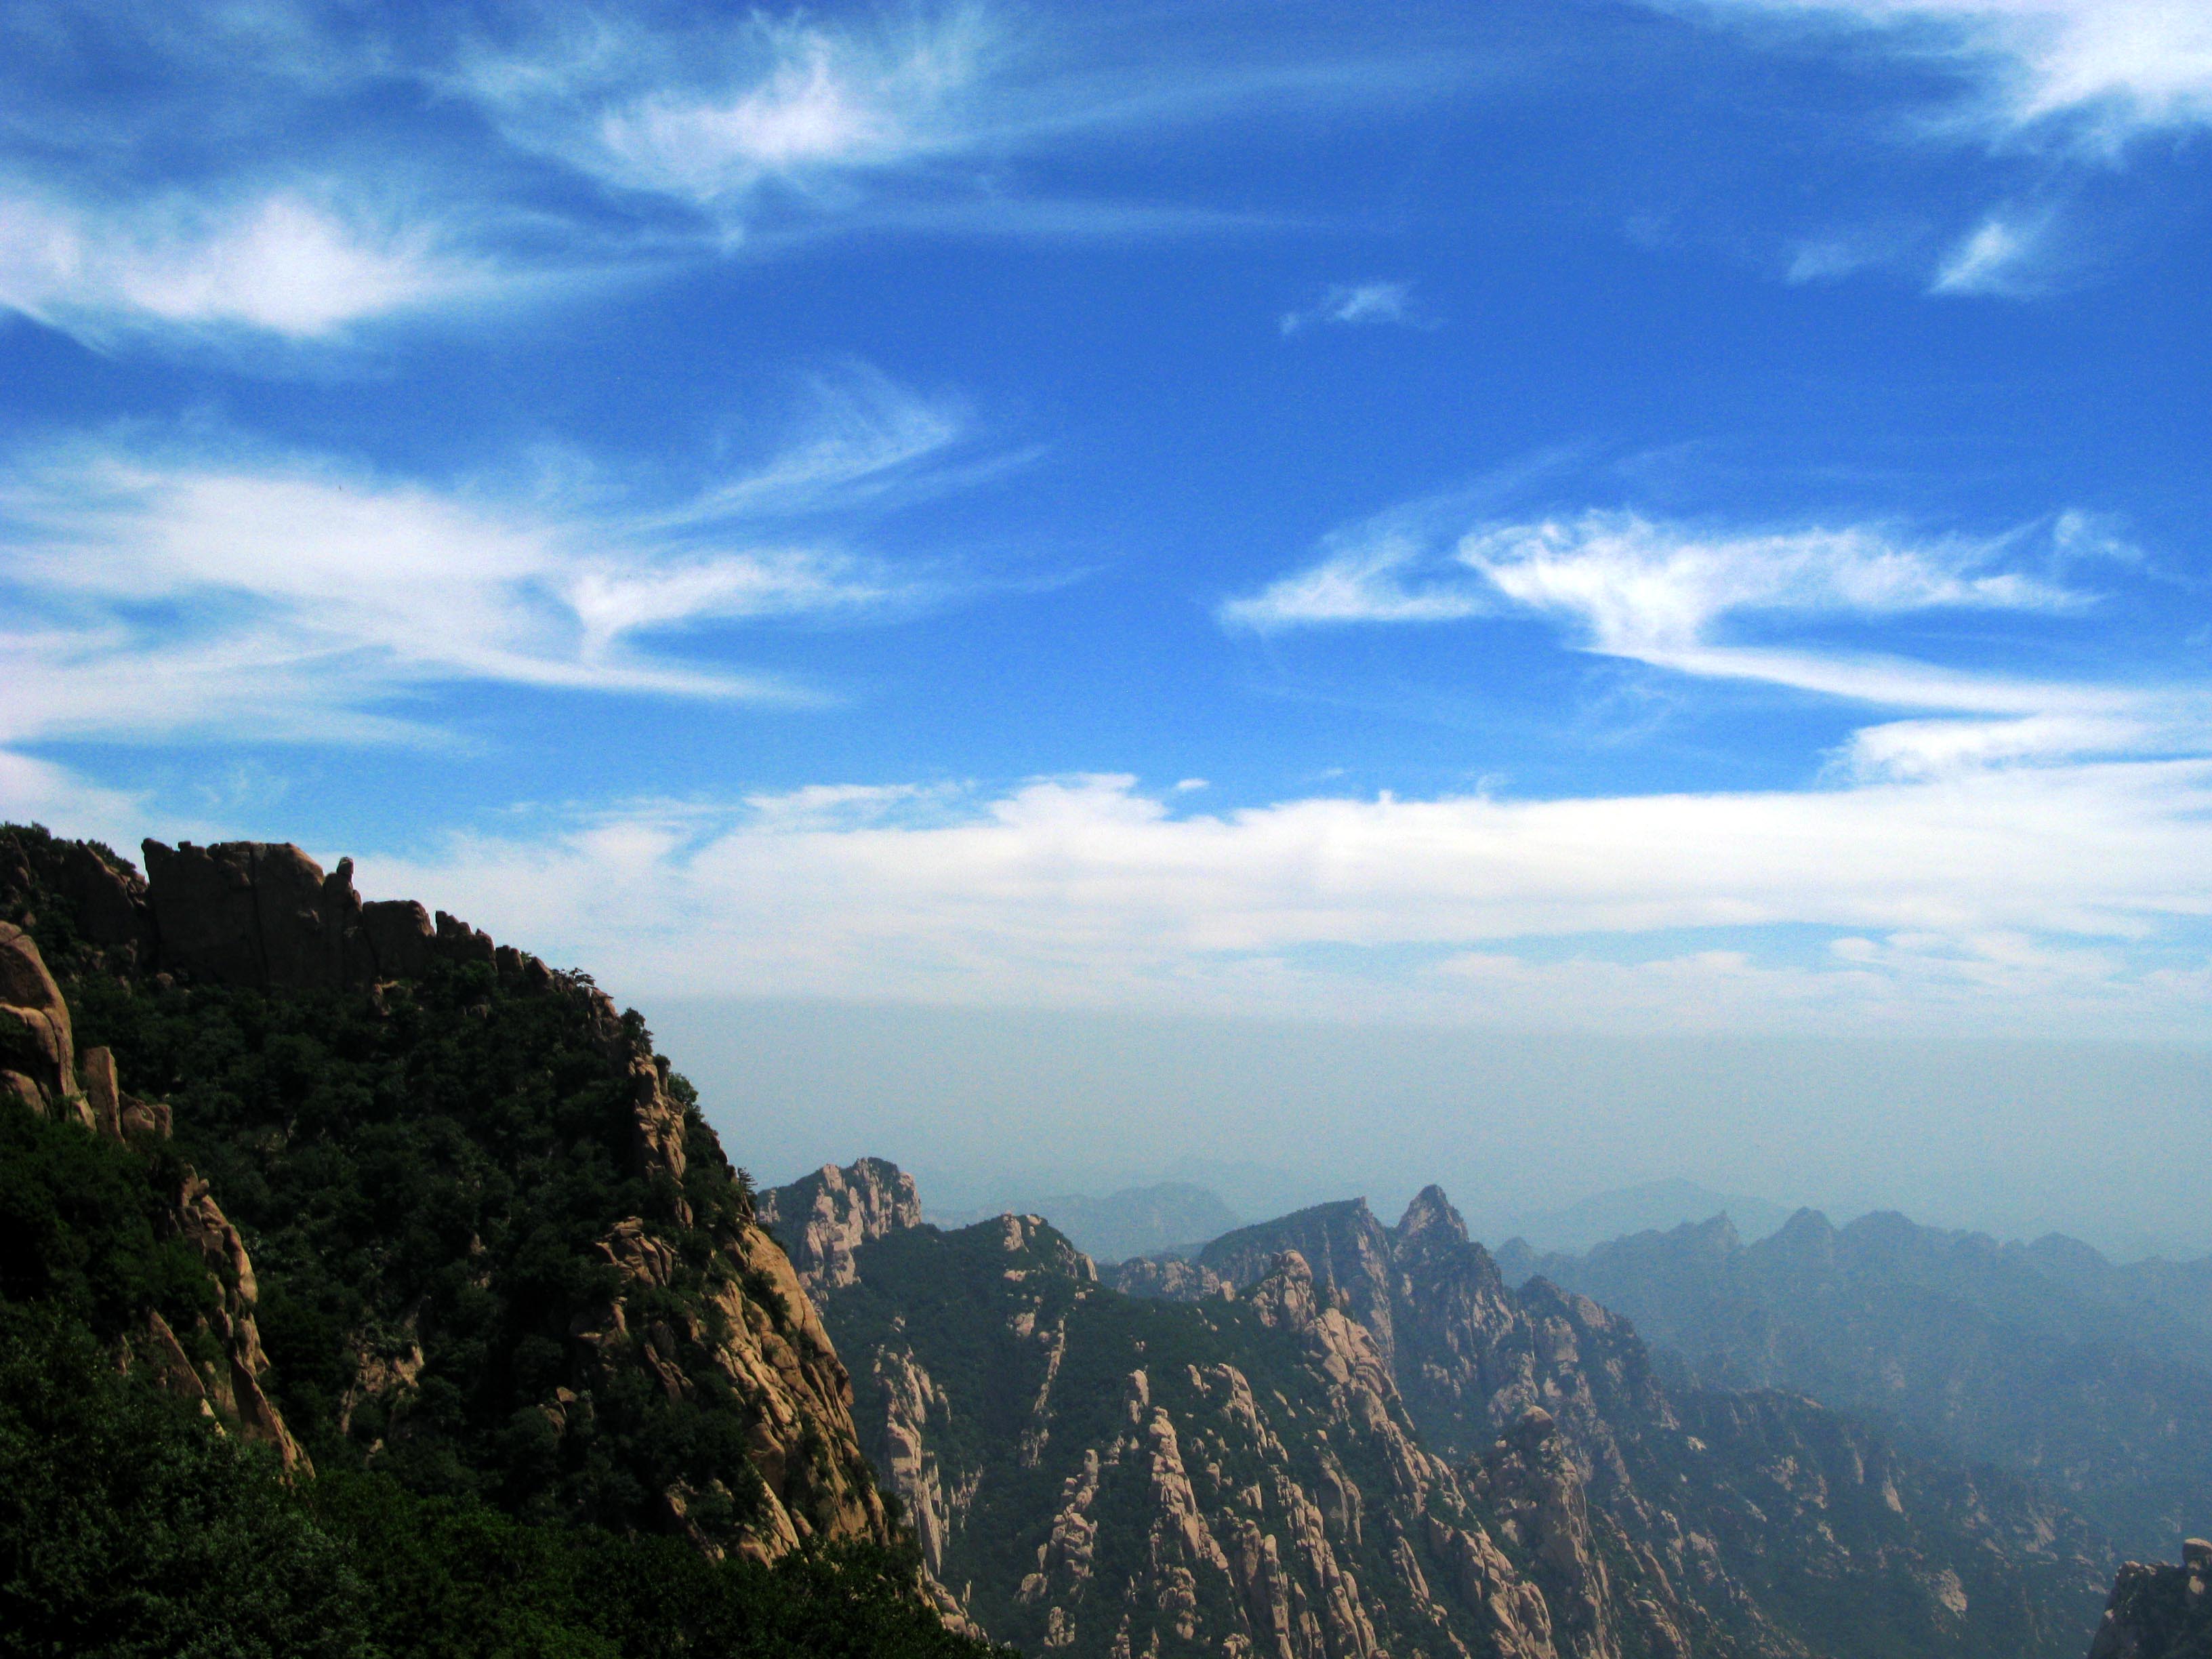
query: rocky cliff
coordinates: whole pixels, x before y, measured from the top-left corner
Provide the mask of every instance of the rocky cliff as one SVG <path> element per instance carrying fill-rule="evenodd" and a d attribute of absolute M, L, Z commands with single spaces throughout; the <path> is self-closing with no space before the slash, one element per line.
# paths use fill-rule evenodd
<path fill-rule="evenodd" d="M 957 1231 L 898 1226 L 854 1251 L 851 1278 L 823 1294 L 827 1321 L 865 1372 L 857 1412 L 866 1441 L 913 1519 L 933 1571 L 981 1628 L 1031 1649 L 1107 1655 L 1223 1653 L 1317 1659 L 1340 1655 L 1507 1655 L 1526 1659 L 1603 1659 L 1689 1654 L 1698 1617 L 1663 1566 L 1635 1549 L 1586 1498 L 1584 1476 L 1544 1412 L 1530 1410 L 1456 1468 L 1424 1448 L 1380 1343 L 1297 1249 L 1280 1250 L 1237 1294 L 1208 1270 L 1212 1291 L 1186 1304 L 1115 1293 L 1080 1253 L 1038 1218 L 1010 1216 Z M 1802 1650 L 1778 1638 L 1760 1648 L 1712 1631 L 1699 1653 L 1796 1655 Z"/>
<path fill-rule="evenodd" d="M 1533 1659 L 1623 1652 L 1580 1632 L 1555 1634 L 1546 1599 L 1468 1499 L 1457 1474 L 1420 1448 L 1373 1338 L 1319 1289 L 1304 1259 L 1287 1252 L 1238 1301 L 1194 1306 L 1129 1299 L 1098 1284 L 1088 1260 L 1037 1218 L 1008 1217 L 948 1234 L 929 1226 L 890 1233 L 856 1252 L 854 1279 L 826 1294 L 827 1316 L 849 1352 L 870 1355 L 861 1413 L 944 1581 L 981 1626 L 1031 1651 L 1107 1656 L 1262 1655 L 1277 1659 L 1500 1654 Z M 1546 1495 L 1547 1513 L 1573 1511 L 1572 1498 Z"/>
<path fill-rule="evenodd" d="M 1458 1464 L 1500 1469 L 1496 1480 L 1469 1476 L 1469 1491 L 1528 1514 L 1527 1501 L 1512 1498 L 1514 1436 L 1532 1412 L 1544 1414 L 1583 1485 L 1596 1559 L 1617 1565 L 1549 1581 L 1557 1625 L 1571 1606 L 1595 1628 L 1603 1608 L 1663 1583 L 1675 1599 L 1668 1614 L 1702 1653 L 1723 1640 L 1759 1652 L 2071 1655 L 2091 1621 L 2108 1557 L 2092 1528 L 2017 1481 L 1912 1457 L 1879 1434 L 1799 1395 L 1668 1387 L 1632 1328 L 1595 1302 L 1536 1279 L 1515 1291 L 1439 1190 L 1430 1188 L 1389 1228 L 1358 1200 L 1313 1209 L 1227 1236 L 1202 1250 L 1194 1266 L 1236 1288 L 1254 1283 L 1271 1245 L 1306 1254 L 1328 1295 L 1381 1337 L 1409 1416 L 1430 1446 Z"/>
<path fill-rule="evenodd" d="M 2120 1568 L 2105 1613 L 2089 1651 L 2088 1659 L 2212 1659 L 2212 1541 L 2194 1538 L 2185 1541 L 2180 1565 L 2130 1564 Z"/>
<path fill-rule="evenodd" d="M 782 1243 L 803 1283 L 817 1295 L 852 1282 L 854 1253 L 863 1245 L 893 1231 L 921 1224 L 921 1212 L 914 1179 L 884 1159 L 864 1158 L 845 1169 L 830 1164 L 797 1182 L 760 1193 L 756 1199 L 757 1219 Z"/>
<path fill-rule="evenodd" d="M 228 1364 L 193 1363 L 159 1329 L 131 1340 L 131 1352 L 304 1469 L 308 1457 L 388 1470 L 419 1488 L 482 1496 L 525 1516 L 681 1532 L 704 1550 L 775 1559 L 812 1540 L 890 1541 L 897 1535 L 854 1435 L 849 1379 L 788 1257 L 752 1216 L 750 1194 L 643 1026 L 590 984 L 419 904 L 362 901 L 346 861 L 327 875 L 294 846 L 145 847 L 145 877 L 104 848 L 9 830 L 0 849 L 0 1087 L 39 1111 L 70 1113 L 103 1133 L 173 1132 L 189 1170 L 177 1195 L 177 1228 L 222 1270 L 225 1302 L 209 1317 Z M 162 1105 L 124 1096 L 118 1079 Z"/>

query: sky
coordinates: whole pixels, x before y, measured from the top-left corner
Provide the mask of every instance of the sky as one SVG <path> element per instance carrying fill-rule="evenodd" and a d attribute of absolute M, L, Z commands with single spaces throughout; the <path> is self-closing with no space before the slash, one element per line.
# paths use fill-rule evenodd
<path fill-rule="evenodd" d="M 1352 9 L 1298 1 L 848 5 L 33 3 L 0 15 L 0 813 L 134 848 L 140 836 L 287 839 L 596 975 L 623 995 L 1527 1031 L 2200 1045 L 2212 1036 L 2212 6 L 2201 0 L 1513 0 Z"/>

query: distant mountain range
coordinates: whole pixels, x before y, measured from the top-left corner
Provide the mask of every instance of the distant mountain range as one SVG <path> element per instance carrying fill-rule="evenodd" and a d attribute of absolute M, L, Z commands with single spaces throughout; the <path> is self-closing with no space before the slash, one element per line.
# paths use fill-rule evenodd
<path fill-rule="evenodd" d="M 2162 1555 L 2184 1532 L 2212 1532 L 2212 1260 L 2115 1265 L 2081 1243 L 2053 1235 L 2027 1245 L 1917 1225 L 1896 1213 L 1869 1214 L 1838 1230 L 1816 1212 L 1802 1211 L 1771 1237 L 1747 1243 L 1724 1218 L 1616 1239 L 1580 1254 L 1539 1253 L 1517 1242 L 1499 1250 L 1499 1264 L 1510 1283 L 1549 1282 L 1589 1296 L 1632 1319 L 1645 1339 L 1678 1356 L 1686 1376 L 1727 1389 L 1785 1388 L 1899 1427 L 1951 1456 L 2002 1466 L 2047 1484 L 2098 1521 L 2124 1548 Z"/>
<path fill-rule="evenodd" d="M 1101 1261 L 1117 1261 L 1135 1256 L 1194 1250 L 1210 1240 L 1240 1225 L 1242 1218 L 1213 1191 L 1196 1184 L 1170 1182 L 1123 1189 L 1103 1198 L 1066 1194 L 1021 1199 L 1001 1205 L 961 1211 L 930 1211 L 931 1221 L 956 1229 L 1006 1213 L 1043 1215 L 1079 1249 Z"/>
<path fill-rule="evenodd" d="M 1484 1237 L 1524 1240 L 1541 1250 L 1579 1250 L 1624 1236 L 1726 1215 L 1743 1238 L 1757 1240 L 1779 1229 L 1794 1213 L 1790 1207 L 1754 1196 L 1717 1191 L 1688 1179 L 1660 1180 L 1600 1194 L 1568 1206 L 1539 1212 L 1478 1218 L 1479 1229 Z"/>

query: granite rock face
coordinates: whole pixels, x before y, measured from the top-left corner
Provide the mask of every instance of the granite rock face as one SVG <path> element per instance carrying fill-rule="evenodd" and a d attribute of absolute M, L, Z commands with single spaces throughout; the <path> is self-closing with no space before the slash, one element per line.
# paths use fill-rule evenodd
<path fill-rule="evenodd" d="M 173 849 L 150 839 L 143 844 L 148 877 L 145 896 L 155 960 L 161 970 L 210 982 L 266 989 L 343 989 L 419 976 L 434 959 L 492 961 L 495 949 L 488 936 L 440 912 L 434 919 L 421 904 L 405 901 L 363 902 L 352 885 L 353 861 L 343 858 L 328 876 L 295 845 L 234 842 L 202 848 L 185 842 Z"/>
<path fill-rule="evenodd" d="M 1180 1256 L 1170 1255 L 1129 1258 L 1101 1270 L 1107 1283 L 1124 1293 L 1137 1297 L 1194 1301 L 1211 1296 L 1234 1297 L 1234 1283 L 1200 1263 Z"/>
<path fill-rule="evenodd" d="M 33 939 L 18 927 L 0 921 L 0 1090 L 18 1097 L 44 1115 L 58 1110 L 91 1121 L 83 1106 L 78 1084 L 75 1042 L 70 1010 Z"/>
<path fill-rule="evenodd" d="M 871 1379 L 859 1409 L 864 1441 L 915 1520 L 933 1575 L 972 1625 L 1030 1651 L 1111 1658 L 1203 1654 L 1309 1659 L 1505 1656 L 1509 1659 L 1620 1659 L 1686 1652 L 1662 1588 L 1612 1578 L 1572 1462 L 1558 1454 L 1462 1471 L 1423 1446 L 1380 1344 L 1298 1250 L 1283 1250 L 1239 1293 L 1179 1304 L 1117 1294 L 1066 1240 L 1037 1218 L 1006 1217 L 950 1233 L 928 1226 L 890 1231 L 855 1250 L 853 1278 L 822 1293 L 830 1329 Z M 1581 1589 L 1580 1601 L 1551 1601 L 1543 1577 Z M 1743 1650 L 1719 1642 L 1698 1650 L 1723 1656 Z"/>
<path fill-rule="evenodd" d="M 1797 1395 L 1668 1387 L 1632 1328 L 1597 1303 L 1537 1279 L 1513 1291 L 1438 1188 L 1429 1188 L 1388 1228 L 1358 1200 L 1322 1206 L 1227 1236 L 1201 1251 L 1195 1265 L 1246 1288 L 1271 1243 L 1307 1252 L 1322 1294 L 1369 1328 L 1388 1330 L 1389 1370 L 1425 1445 L 1459 1468 L 1502 1542 L 1535 1552 L 1526 1574 L 1547 1595 L 1556 1641 L 1601 1655 L 1612 1651 L 1784 1654 L 1888 1650 L 1990 1655 L 1991 1659 L 2069 1655 L 2094 1619 L 2094 1589 L 2110 1571 L 2094 1528 L 2019 1482 L 1912 1458 L 1868 1428 Z"/>
<path fill-rule="evenodd" d="M 2127 1564 L 2120 1569 L 2087 1659 L 2212 1659 L 2212 1541 L 2193 1538 L 2184 1542 L 2180 1565 Z"/>
<path fill-rule="evenodd" d="M 125 975 L 163 973 L 183 981 L 272 990 L 341 990 L 421 976 L 434 960 L 493 960 L 495 948 L 488 935 L 411 901 L 363 901 L 352 884 L 353 861 L 344 858 L 327 874 L 295 844 L 238 842 L 206 847 L 144 842 L 145 875 L 93 843 L 15 841 L 0 851 L 0 893 L 41 892 L 64 905 L 88 957 L 70 969 L 93 965 Z"/>
<path fill-rule="evenodd" d="M 843 1169 L 830 1164 L 795 1182 L 762 1193 L 756 1200 L 757 1217 L 784 1245 L 803 1283 L 817 1294 L 853 1282 L 854 1251 L 891 1231 L 921 1225 L 921 1212 L 914 1179 L 884 1159 L 865 1158 Z"/>
<path fill-rule="evenodd" d="M 870 1349 L 880 1391 L 878 1456 L 917 1520 L 935 1574 L 974 1625 L 1030 1651 L 1079 1655 L 1261 1655 L 1274 1659 L 1477 1655 L 1553 1659 L 1584 1651 L 1553 1642 L 1545 1601 L 1486 1532 L 1452 1471 L 1420 1449 L 1373 1338 L 1315 1284 L 1302 1256 L 1287 1251 L 1237 1304 L 1196 1308 L 1130 1300 L 1102 1285 L 1084 1254 L 1034 1217 L 1005 1217 L 946 1235 L 932 1227 L 890 1234 L 858 1251 L 857 1279 L 826 1294 L 830 1321 L 853 1352 Z"/>

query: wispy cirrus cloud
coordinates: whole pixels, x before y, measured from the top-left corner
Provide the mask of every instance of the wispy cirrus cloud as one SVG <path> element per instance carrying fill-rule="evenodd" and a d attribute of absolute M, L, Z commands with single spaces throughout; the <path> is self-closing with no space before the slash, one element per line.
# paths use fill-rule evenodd
<path fill-rule="evenodd" d="M 2057 610 L 2078 602 L 2078 597 L 2033 575 L 1990 568 L 2002 548 L 1989 543 L 1909 543 L 1879 530 L 1855 527 L 1745 533 L 1656 522 L 1631 513 L 1591 511 L 1574 519 L 1478 526 L 1443 549 L 1422 514 L 1394 514 L 1329 538 L 1317 563 L 1221 607 L 1223 621 L 1261 630 L 1334 623 L 1451 620 L 1516 607 L 1577 623 L 1593 650 L 1653 659 L 1701 647 L 1713 625 L 1730 617 L 1759 613 L 1881 615 L 1943 607 Z"/>
<path fill-rule="evenodd" d="M 2097 215 L 2084 208 L 2145 143 L 2212 127 L 2212 11 L 2186 0 L 1647 0 L 1647 3 L 1728 26 L 1806 41 L 1883 45 L 1899 63 L 1955 76 L 1956 95 L 1917 106 L 1890 131 L 1941 146 L 1981 148 L 2021 174 L 2025 186 L 1964 223 L 1939 228 L 1911 212 L 1869 227 L 1826 229 L 1793 240 L 1780 263 L 1790 283 L 1832 281 L 1867 270 L 1885 270 L 1921 283 L 1931 295 L 2031 301 L 2068 289 L 2103 263 Z"/>
<path fill-rule="evenodd" d="M 1838 643 L 1830 631 L 1839 623 L 1863 629 L 1948 611 L 2063 617 L 2090 608 L 2095 597 L 2049 574 L 2076 553 L 2096 558 L 2102 543 L 2082 514 L 2063 514 L 2053 524 L 2041 571 L 2023 568 L 2021 538 L 1914 539 L 1872 526 L 1749 532 L 1671 523 L 1620 512 L 1589 512 L 1573 519 L 1479 526 L 1453 540 L 1437 534 L 1431 512 L 1393 514 L 1326 542 L 1320 562 L 1219 607 L 1224 624 L 1261 632 L 1348 624 L 1440 623 L 1508 616 L 1549 617 L 1581 651 L 1641 663 L 1695 681 L 1750 683 L 1917 715 L 1857 732 L 1837 760 L 1851 776 L 1914 776 L 2006 762 L 2094 754 L 2203 752 L 2212 744 L 2212 698 L 2201 685 L 2154 688 L 2050 679 L 1978 664 L 1960 665 Z"/>
<path fill-rule="evenodd" d="M 677 647 L 683 633 L 708 624 L 793 617 L 867 621 L 942 599 L 955 586 L 947 572 L 902 565 L 848 547 L 835 522 L 839 507 L 919 477 L 963 435 L 957 416 L 865 375 L 820 404 L 788 451 L 675 501 L 641 499 L 586 468 L 581 481 L 435 488 L 318 457 L 264 451 L 240 441 L 86 438 L 20 454 L 0 474 L 0 592 L 10 599 L 0 659 L 11 690 L 0 712 L 0 743 L 90 736 L 131 738 L 219 729 L 230 738 L 422 739 L 434 734 L 405 705 L 429 688 L 469 683 L 675 697 L 806 701 L 818 693 Z"/>
<path fill-rule="evenodd" d="M 1931 131 L 1950 128 L 2007 142 L 2046 137 L 2116 155 L 2129 142 L 2154 131 L 2212 125 L 2212 13 L 2188 0 L 1658 0 L 1660 3 L 1726 21 L 1764 20 L 1859 27 L 1882 32 L 1902 54 L 1954 64 L 1977 82 L 1977 94 Z"/>
<path fill-rule="evenodd" d="M 1938 266 L 1929 288 L 1936 294 L 2022 298 L 2046 292 L 2050 285 L 2049 252 L 2053 227 L 2049 216 L 2023 218 L 2000 214 L 1990 216 L 1954 245 Z"/>
<path fill-rule="evenodd" d="M 1100 197 L 1041 181 L 1036 165 L 1140 133 L 1431 96 L 1458 74 L 1438 56 L 1285 58 L 1259 35 L 1191 68 L 1148 40 L 969 0 L 812 11 L 800 7 L 697 13 L 653 7 L 460 6 L 424 15 L 276 0 L 244 9 L 200 0 L 143 16 L 64 0 L 45 27 L 0 30 L 0 306 L 97 343 L 257 336 L 299 346 L 364 334 L 371 325 L 556 286 L 787 247 L 859 229 L 1041 239 L 1211 235 L 1285 228 L 1297 216 L 1192 200 Z"/>
<path fill-rule="evenodd" d="M 894 170 L 969 146 L 979 118 L 974 105 L 1002 38 L 979 7 L 962 4 L 933 15 L 916 11 L 854 27 L 759 12 L 685 28 L 658 27 L 613 14 L 541 14 L 543 26 L 508 49 L 465 46 L 453 79 L 457 90 L 482 106 L 511 144 L 555 158 L 613 189 L 669 197 L 713 216 L 732 233 L 741 233 L 762 192 L 776 188 L 817 200 L 848 180 Z"/>
<path fill-rule="evenodd" d="M 1279 322 L 1279 331 L 1288 337 L 1317 325 L 1369 326 L 1381 325 L 1425 327 L 1428 322 L 1413 303 L 1413 284 L 1401 281 L 1374 281 L 1330 287 L 1312 307 L 1284 313 Z"/>

